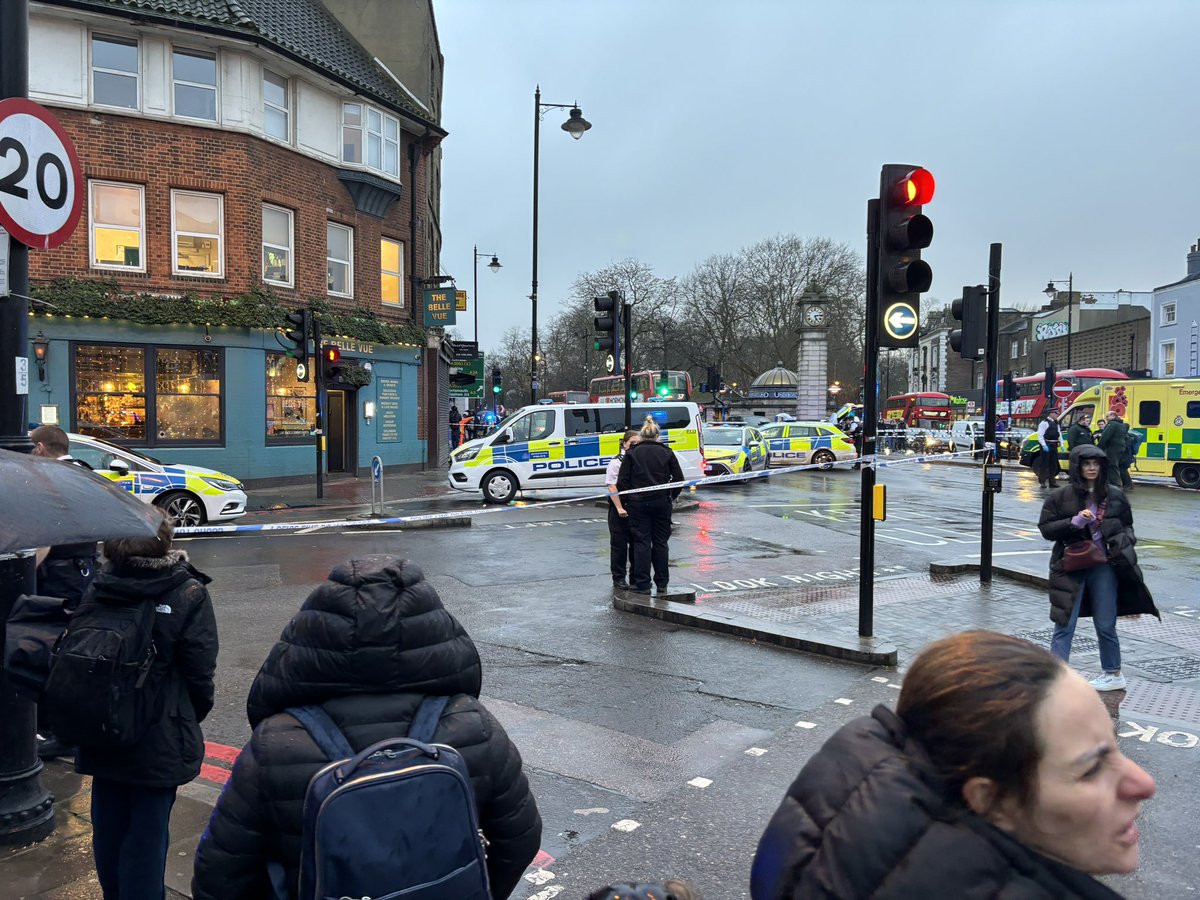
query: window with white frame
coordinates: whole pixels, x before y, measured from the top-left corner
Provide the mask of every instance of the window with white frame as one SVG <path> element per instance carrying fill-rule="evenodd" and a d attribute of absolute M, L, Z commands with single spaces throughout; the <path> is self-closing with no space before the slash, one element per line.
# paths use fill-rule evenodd
<path fill-rule="evenodd" d="M 353 230 L 349 227 L 330 222 L 327 225 L 327 290 L 329 294 L 344 297 L 353 297 Z"/>
<path fill-rule="evenodd" d="M 138 93 L 139 85 L 139 50 L 137 41 L 133 40 L 94 34 L 91 43 L 91 55 L 92 99 L 98 105 L 135 109 L 139 107 Z"/>
<path fill-rule="evenodd" d="M 1022 349 L 1023 355 L 1028 355 L 1029 350 L 1029 346 L 1028 338 L 1022 338 Z"/>
<path fill-rule="evenodd" d="M 223 275 L 223 198 L 219 195 L 177 190 L 171 191 L 173 268 L 175 274 L 219 277 Z"/>
<path fill-rule="evenodd" d="M 176 48 L 173 50 L 172 67 L 174 107 L 175 115 L 196 119 L 217 121 L 217 68 L 215 54 Z"/>
<path fill-rule="evenodd" d="M 267 135 L 286 142 L 290 142 L 290 105 L 289 82 L 286 77 L 264 69 L 263 78 L 264 130 Z"/>
<path fill-rule="evenodd" d="M 262 210 L 262 277 L 264 282 L 281 286 L 292 287 L 294 282 L 293 265 L 293 211 L 284 208 L 264 204 Z"/>
<path fill-rule="evenodd" d="M 363 164 L 368 168 L 393 177 L 399 177 L 399 119 L 364 104 L 355 102 L 347 102 L 343 104 L 342 124 L 343 162 Z"/>
<path fill-rule="evenodd" d="M 1010 358 L 1015 359 L 1020 356 L 1019 349 L 1019 340 L 1015 339 L 1011 341 L 1010 354 Z"/>
<path fill-rule="evenodd" d="M 89 186 L 89 240 L 91 267 L 145 271 L 143 250 L 144 236 L 144 187 L 139 185 L 97 181 L 90 181 Z"/>
<path fill-rule="evenodd" d="M 381 238 L 381 299 L 384 304 L 402 306 L 404 302 L 403 269 L 403 243 L 385 238 Z"/>
<path fill-rule="evenodd" d="M 1160 344 L 1160 373 L 1161 377 L 1174 377 L 1176 374 L 1176 341 L 1164 342 Z"/>
<path fill-rule="evenodd" d="M 1165 303 L 1161 306 L 1160 321 L 1160 325 L 1170 325 L 1175 324 L 1177 316 L 1177 307 L 1176 302 Z"/>

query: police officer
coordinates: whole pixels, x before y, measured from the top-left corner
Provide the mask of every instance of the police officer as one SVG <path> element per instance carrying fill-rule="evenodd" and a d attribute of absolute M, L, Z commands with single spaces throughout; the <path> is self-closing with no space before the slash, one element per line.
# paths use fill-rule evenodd
<path fill-rule="evenodd" d="M 1059 411 L 1052 408 L 1040 424 L 1036 434 L 1041 451 L 1035 465 L 1041 487 L 1053 488 L 1060 470 L 1058 453 L 1061 440 L 1061 433 L 1058 423 Z"/>
<path fill-rule="evenodd" d="M 632 538 L 632 560 L 631 571 L 632 591 L 642 594 L 650 594 L 652 567 L 654 584 L 661 595 L 668 588 L 668 541 L 670 536 L 672 503 L 683 488 L 667 489 L 630 494 L 624 502 L 630 513 Z M 660 441 L 660 431 L 652 416 L 647 416 L 640 432 L 640 442 L 630 447 L 626 452 L 619 471 L 617 485 L 619 491 L 683 482 L 684 478 L 680 465 L 673 451 Z"/>

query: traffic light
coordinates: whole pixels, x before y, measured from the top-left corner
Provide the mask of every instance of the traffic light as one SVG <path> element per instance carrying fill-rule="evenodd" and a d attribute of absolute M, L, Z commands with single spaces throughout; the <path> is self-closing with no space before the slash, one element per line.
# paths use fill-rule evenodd
<path fill-rule="evenodd" d="M 952 349 L 959 353 L 963 359 L 982 360 L 986 352 L 987 290 L 982 286 L 964 286 L 962 297 L 953 301 L 951 307 L 951 316 L 960 323 L 960 327 L 950 332 L 949 338 Z"/>
<path fill-rule="evenodd" d="M 659 397 L 664 398 L 670 394 L 669 375 L 668 370 L 663 370 L 659 373 L 659 377 L 656 392 Z"/>
<path fill-rule="evenodd" d="M 342 366 L 340 363 L 340 349 L 333 345 L 327 345 L 322 348 L 321 353 L 322 377 L 326 383 L 339 379 L 342 371 Z"/>
<path fill-rule="evenodd" d="M 311 323 L 310 318 L 311 314 L 308 309 L 289 312 L 285 318 L 284 335 L 289 345 L 286 350 L 288 356 L 295 359 L 297 364 L 296 371 L 297 380 L 303 382 L 309 381 L 309 368 L 308 345 Z"/>
<path fill-rule="evenodd" d="M 502 384 L 502 374 L 500 368 L 494 368 L 492 371 L 492 392 L 497 395 L 501 394 L 503 389 Z"/>
<path fill-rule="evenodd" d="M 620 347 L 621 317 L 622 313 L 620 291 L 610 289 L 604 297 L 596 297 L 593 301 L 595 313 L 594 322 L 596 336 L 593 344 L 594 350 L 613 355 L 615 368 L 620 366 Z"/>
<path fill-rule="evenodd" d="M 1014 379 L 1013 373 L 1010 371 L 1004 376 L 1003 393 L 1003 400 L 1010 403 L 1015 402 L 1018 398 L 1017 386 Z"/>
<path fill-rule="evenodd" d="M 1054 366 L 1047 364 L 1045 371 L 1045 377 L 1043 394 L 1047 399 L 1054 399 L 1053 386 L 1056 380 L 1056 370 Z"/>
<path fill-rule="evenodd" d="M 881 169 L 878 225 L 876 234 L 878 286 L 878 331 L 880 347 L 909 348 L 918 346 L 920 318 L 920 294 L 928 290 L 932 282 L 932 269 L 921 258 L 921 250 L 929 246 L 933 237 L 932 221 L 922 213 L 923 206 L 933 198 L 935 185 L 934 178 L 926 169 L 910 165 L 888 164 Z"/>

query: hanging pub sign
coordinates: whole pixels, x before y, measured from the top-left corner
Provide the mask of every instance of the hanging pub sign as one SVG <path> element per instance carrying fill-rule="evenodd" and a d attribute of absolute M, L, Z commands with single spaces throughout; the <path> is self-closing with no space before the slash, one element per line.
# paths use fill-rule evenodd
<path fill-rule="evenodd" d="M 453 288 L 446 289 L 440 288 L 423 290 L 424 326 L 429 327 L 448 327 L 456 324 L 455 296 L 456 292 Z"/>

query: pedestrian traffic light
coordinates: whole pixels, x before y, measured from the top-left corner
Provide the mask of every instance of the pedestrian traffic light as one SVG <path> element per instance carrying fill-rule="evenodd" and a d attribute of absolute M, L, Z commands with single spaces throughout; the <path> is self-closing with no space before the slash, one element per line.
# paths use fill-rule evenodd
<path fill-rule="evenodd" d="M 296 376 L 298 381 L 305 382 L 309 381 L 309 367 L 308 344 L 311 322 L 309 309 L 291 311 L 285 316 L 284 335 L 287 341 L 286 355 L 296 360 Z"/>
<path fill-rule="evenodd" d="M 1010 371 L 1004 376 L 1003 395 L 1003 400 L 1010 403 L 1015 402 L 1018 398 L 1017 386 L 1014 379 L 1013 373 Z"/>
<path fill-rule="evenodd" d="M 659 374 L 658 382 L 656 392 L 659 397 L 663 398 L 667 397 L 670 393 L 669 375 L 668 371 L 664 369 Z"/>
<path fill-rule="evenodd" d="M 343 368 L 340 362 L 340 349 L 333 345 L 325 345 L 321 351 L 322 379 L 327 383 L 339 379 Z"/>
<path fill-rule="evenodd" d="M 498 368 L 493 368 L 492 373 L 492 390 L 494 394 L 498 395 L 502 393 L 502 371 Z"/>
<path fill-rule="evenodd" d="M 1056 380 L 1056 370 L 1054 366 L 1047 364 L 1045 371 L 1045 377 L 1043 391 L 1045 397 L 1049 399 L 1054 399 L 1053 386 Z"/>
<path fill-rule="evenodd" d="M 921 251 L 930 245 L 933 237 L 932 221 L 922 213 L 923 206 L 933 198 L 935 185 L 934 178 L 928 170 L 912 165 L 887 164 L 881 170 L 878 223 L 875 238 L 877 249 L 877 329 L 879 347 L 908 348 L 917 346 L 919 338 L 920 310 L 920 294 L 929 290 L 932 282 L 932 269 L 921 258 Z"/>
<path fill-rule="evenodd" d="M 965 359 L 979 360 L 984 358 L 986 350 L 987 292 L 982 285 L 976 286 L 964 286 L 962 297 L 953 301 L 951 307 L 951 316 L 960 323 L 960 327 L 950 332 L 949 338 L 952 349 Z"/>
<path fill-rule="evenodd" d="M 595 297 L 593 301 L 595 313 L 594 324 L 596 332 L 593 348 L 599 352 L 611 354 L 616 362 L 616 366 L 620 367 L 620 338 L 622 309 L 620 291 L 610 289 L 604 297 Z"/>

